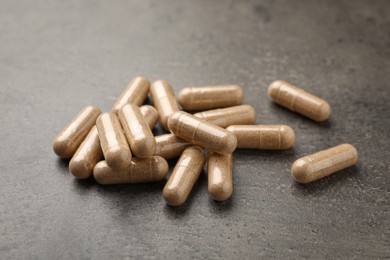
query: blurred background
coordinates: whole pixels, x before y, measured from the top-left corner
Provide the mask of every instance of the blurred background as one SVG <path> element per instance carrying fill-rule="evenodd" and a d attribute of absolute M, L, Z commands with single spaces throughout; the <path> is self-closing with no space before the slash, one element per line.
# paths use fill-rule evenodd
<path fill-rule="evenodd" d="M 324 0 L 192 1 L 88 1 L 0 0 L 0 151 L 1 194 L 0 203 L 0 251 L 2 259 L 24 259 L 191 258 L 360 258 L 390 258 L 390 142 L 389 135 L 390 119 L 390 0 L 365 1 Z M 84 106 L 93 104 L 105 111 L 109 110 L 132 78 L 141 75 L 151 80 L 167 79 L 177 93 L 182 88 L 195 85 L 240 84 L 246 92 L 245 103 L 257 108 L 257 124 L 286 124 L 294 128 L 297 138 L 294 148 L 283 152 L 272 152 L 241 150 L 234 153 L 234 193 L 229 201 L 221 203 L 212 202 L 207 193 L 207 177 L 204 172 L 185 205 L 176 209 L 166 206 L 160 194 L 165 183 L 100 187 L 94 180 L 78 181 L 69 174 L 67 162 L 56 158 L 51 146 L 52 139 Z M 297 158 L 345 142 L 356 146 L 361 157 L 358 165 L 306 186 L 295 184 L 290 175 L 290 166 Z M 276 79 L 283 79 L 329 101 L 334 112 L 326 123 L 317 123 L 272 104 L 267 97 L 267 86 Z M 155 133 L 160 135 L 164 131 L 159 127 Z"/>

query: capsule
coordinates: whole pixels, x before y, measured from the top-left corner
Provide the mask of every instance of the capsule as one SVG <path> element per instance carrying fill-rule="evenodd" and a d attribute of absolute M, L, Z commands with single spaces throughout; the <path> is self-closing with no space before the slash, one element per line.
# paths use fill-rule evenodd
<path fill-rule="evenodd" d="M 141 77 L 135 77 L 128 85 L 128 86 L 118 99 L 112 109 L 112 112 L 114 112 L 118 114 L 121 108 L 125 105 L 131 103 L 138 105 L 136 106 L 141 106 L 144 102 L 146 98 L 149 91 L 150 86 L 150 82 L 145 78 Z"/>
<path fill-rule="evenodd" d="M 101 145 L 103 151 L 104 157 L 108 165 L 114 169 L 118 169 L 126 167 L 130 164 L 132 156 L 129 146 L 125 137 L 122 130 L 121 125 L 115 113 L 112 112 L 108 113 L 104 113 L 97 118 L 96 124 Z"/>
<path fill-rule="evenodd" d="M 317 180 L 349 167 L 355 165 L 358 159 L 358 153 L 355 147 L 349 144 L 342 144 L 301 158 L 295 161 L 292 166 L 291 170 L 292 176 L 297 182 L 302 183 L 309 183 Z"/>
<path fill-rule="evenodd" d="M 172 88 L 167 81 L 163 80 L 158 80 L 153 83 L 150 90 L 151 97 L 156 108 L 159 114 L 160 121 L 163 127 L 168 130 L 167 123 L 169 116 L 175 112 L 179 111 L 178 106 L 175 95 Z"/>
<path fill-rule="evenodd" d="M 241 105 L 237 106 L 219 109 L 210 110 L 194 114 L 194 116 L 198 117 L 218 126 L 225 128 L 231 125 L 250 125 L 255 123 L 256 119 L 256 111 L 252 106 L 248 105 Z"/>
<path fill-rule="evenodd" d="M 133 184 L 138 183 L 157 182 L 163 180 L 166 176 L 169 170 L 169 166 L 165 159 L 161 157 L 157 156 L 153 156 L 148 158 L 133 158 L 130 165 L 122 169 L 116 170 L 108 166 L 107 161 L 102 161 L 98 163 L 95 167 L 93 171 L 93 175 L 95 179 L 98 183 L 103 185 L 118 184 Z"/>
<path fill-rule="evenodd" d="M 191 146 L 191 144 L 177 137 L 176 135 L 172 134 L 164 134 L 166 135 L 155 136 L 157 147 L 156 145 L 155 155 L 161 156 L 165 159 L 170 159 L 180 157 L 180 156 L 184 150 L 190 146 Z"/>
<path fill-rule="evenodd" d="M 122 126 L 129 145 L 132 152 L 136 157 L 142 158 L 146 158 L 151 156 L 154 154 L 156 146 L 156 142 L 153 134 L 145 120 L 141 112 L 139 107 L 133 104 L 127 104 L 120 110 L 118 116 Z"/>
<path fill-rule="evenodd" d="M 266 150 L 284 150 L 288 149 L 294 145 L 295 141 L 295 135 L 294 130 L 290 127 L 286 125 L 233 125 L 225 129 L 237 136 L 237 148 L 251 149 Z"/>
<path fill-rule="evenodd" d="M 284 81 L 278 80 L 271 83 L 268 89 L 268 94 L 271 100 L 276 103 L 290 110 L 301 114 L 313 120 L 318 121 L 324 121 L 328 119 L 331 113 L 331 109 L 328 102 L 305 91 L 304 90 Z"/>
<path fill-rule="evenodd" d="M 232 154 L 223 155 L 216 153 L 208 152 L 208 192 L 211 198 L 217 201 L 224 201 L 230 198 L 232 194 L 233 190 L 233 161 Z"/>
<path fill-rule="evenodd" d="M 234 106 L 241 104 L 241 103 L 244 98 L 244 93 L 241 87 L 237 85 L 221 85 L 219 86 L 211 86 L 193 87 L 185 88 L 180 91 L 178 96 L 178 100 L 183 109 L 188 110 L 207 110 L 216 108 L 220 108 Z"/>
<path fill-rule="evenodd" d="M 207 148 L 212 151 L 223 154 L 229 154 L 233 152 L 236 148 L 237 143 L 237 139 L 235 135 L 224 129 L 218 126 L 212 124 L 204 120 L 198 118 L 192 115 L 182 111 L 180 111 L 175 113 L 169 118 L 168 122 L 168 126 L 171 132 L 183 139 L 193 144 L 198 145 L 202 147 Z"/>
<path fill-rule="evenodd" d="M 198 179 L 202 170 L 206 160 L 204 152 L 201 148 L 196 146 L 193 146 L 186 149 L 181 156 L 168 180 L 163 190 L 163 196 L 167 204 L 173 206 L 179 206 L 183 204 L 186 200 L 194 185 Z"/>
<path fill-rule="evenodd" d="M 104 159 L 103 153 L 100 145 L 100 141 L 98 135 L 98 131 L 95 125 L 90 131 L 87 136 L 83 142 L 79 147 L 69 163 L 69 168 L 72 175 L 78 179 L 86 179 L 92 176 L 93 170 L 96 164 L 100 161 Z"/>
<path fill-rule="evenodd" d="M 157 124 L 158 118 L 158 111 L 152 106 L 148 105 L 145 105 L 140 107 L 141 112 L 144 118 L 150 129 L 153 129 L 156 124 Z"/>
<path fill-rule="evenodd" d="M 78 114 L 58 135 L 53 142 L 53 149 L 56 154 L 62 158 L 71 158 L 74 154 L 89 132 L 94 125 L 97 118 L 101 113 L 100 109 L 94 106 L 87 106 L 82 109 Z"/>

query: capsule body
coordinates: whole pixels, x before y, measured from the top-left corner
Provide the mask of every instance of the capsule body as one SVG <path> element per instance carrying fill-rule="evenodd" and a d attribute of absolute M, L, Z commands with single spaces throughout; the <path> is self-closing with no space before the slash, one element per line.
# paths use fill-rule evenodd
<path fill-rule="evenodd" d="M 156 142 L 153 134 L 145 120 L 138 106 L 134 104 L 126 104 L 119 112 L 119 119 L 123 128 L 125 135 L 130 146 L 132 152 L 136 157 L 143 158 L 151 157 L 154 153 L 156 148 Z"/>
<path fill-rule="evenodd" d="M 178 106 L 175 95 L 172 88 L 167 81 L 163 80 L 158 80 L 153 83 L 150 89 L 151 97 L 156 108 L 159 114 L 160 121 L 163 127 L 168 130 L 167 123 L 169 116 L 175 112 L 179 111 Z"/>
<path fill-rule="evenodd" d="M 155 138 L 157 146 L 156 145 L 155 155 L 163 157 L 163 158 L 168 160 L 169 159 L 180 157 L 180 156 L 184 150 L 190 146 L 191 146 L 191 144 L 177 137 L 176 135 L 172 134 L 166 134 L 164 135 L 156 136 Z"/>
<path fill-rule="evenodd" d="M 96 164 L 104 158 L 100 143 L 100 142 L 96 125 L 92 128 L 83 142 L 79 147 L 69 163 L 69 168 L 72 175 L 78 179 L 84 179 L 88 178 L 92 176 L 93 170 Z"/>
<path fill-rule="evenodd" d="M 174 206 L 178 206 L 183 204 L 186 200 L 189 194 L 199 177 L 206 160 L 204 152 L 201 148 L 196 146 L 193 146 L 186 149 L 182 154 L 174 169 L 167 182 L 163 190 L 163 196 L 167 204 Z"/>
<path fill-rule="evenodd" d="M 168 172 L 169 167 L 165 159 L 161 157 L 157 156 L 153 156 L 148 158 L 143 159 L 139 158 L 133 158 L 130 165 L 122 169 L 116 170 L 108 166 L 107 161 L 102 161 L 97 164 L 94 169 L 93 174 L 94 177 L 97 182 L 104 185 L 115 184 L 132 184 L 136 183 L 157 182 L 163 180 L 166 176 Z"/>
<path fill-rule="evenodd" d="M 74 154 L 91 129 L 95 124 L 97 118 L 101 113 L 100 109 L 94 106 L 88 106 L 83 108 L 75 118 L 60 132 L 53 142 L 53 150 L 59 157 L 64 158 L 71 158 Z"/>
<path fill-rule="evenodd" d="M 328 102 L 305 91 L 304 90 L 284 81 L 278 80 L 271 83 L 268 89 L 268 94 L 272 101 L 290 110 L 301 114 L 313 120 L 318 121 L 325 121 L 330 115 L 331 109 Z"/>
<path fill-rule="evenodd" d="M 218 86 L 213 86 L 191 87 L 182 89 L 179 93 L 178 100 L 183 109 L 188 110 L 204 110 L 234 106 L 241 104 L 241 103 L 244 98 L 244 93 L 241 87 L 237 85 L 222 85 Z"/>
<path fill-rule="evenodd" d="M 211 123 L 219 126 L 225 128 L 231 125 L 250 125 L 255 123 L 256 119 L 256 111 L 252 106 L 248 105 L 241 105 L 232 107 L 217 109 L 196 113 L 193 115 L 205 120 Z"/>
<path fill-rule="evenodd" d="M 156 124 L 157 124 L 158 118 L 158 112 L 153 106 L 147 105 L 145 105 L 140 107 L 140 110 L 144 118 L 150 129 L 153 129 Z"/>
<path fill-rule="evenodd" d="M 286 125 L 233 125 L 225 129 L 237 136 L 237 148 L 251 149 L 268 150 L 283 150 L 288 149 L 294 145 L 295 141 L 295 135 L 294 130 L 290 127 Z"/>
<path fill-rule="evenodd" d="M 309 183 L 317 180 L 349 167 L 355 165 L 358 159 L 358 153 L 355 147 L 349 144 L 342 144 L 301 158 L 295 161 L 292 166 L 291 171 L 293 177 L 297 182 L 304 183 Z"/>
<path fill-rule="evenodd" d="M 132 158 L 131 152 L 128 144 L 119 121 L 115 113 L 111 112 L 109 113 L 104 113 L 100 115 L 96 122 L 99 137 L 105 160 L 110 167 L 117 169 L 123 168 L 129 166 Z"/>
<path fill-rule="evenodd" d="M 233 190 L 233 159 L 232 154 L 223 155 L 216 153 L 208 152 L 208 192 L 211 198 L 217 201 L 223 201 L 228 199 L 231 197 Z"/>
<path fill-rule="evenodd" d="M 168 125 L 170 131 L 179 137 L 193 144 L 198 145 L 202 147 L 207 148 L 212 151 L 223 154 L 229 154 L 233 152 L 236 148 L 237 142 L 235 135 L 224 129 L 220 127 L 207 122 L 208 121 L 203 120 L 185 112 L 181 111 L 175 113 L 169 118 Z"/>
<path fill-rule="evenodd" d="M 141 106 L 144 102 L 146 98 L 149 91 L 150 86 L 150 82 L 145 78 L 141 77 L 135 77 L 128 85 L 128 86 L 118 99 L 115 104 L 112 110 L 112 112 L 118 113 L 123 106 L 130 103 L 136 104 L 137 106 Z"/>

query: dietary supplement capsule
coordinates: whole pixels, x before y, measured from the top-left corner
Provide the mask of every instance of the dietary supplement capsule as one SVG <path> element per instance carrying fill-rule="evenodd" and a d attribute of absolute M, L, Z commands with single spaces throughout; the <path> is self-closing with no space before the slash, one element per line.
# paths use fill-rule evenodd
<path fill-rule="evenodd" d="M 163 196 L 167 204 L 174 206 L 178 206 L 183 204 L 186 200 L 188 196 L 194 185 L 198 179 L 202 170 L 206 160 L 204 152 L 201 148 L 196 146 L 193 146 L 186 149 L 182 154 L 174 169 L 167 182 L 163 190 Z"/>
<path fill-rule="evenodd" d="M 153 83 L 150 89 L 151 97 L 156 108 L 159 114 L 160 121 L 163 127 L 167 130 L 167 122 L 170 115 L 177 111 L 179 111 L 178 106 L 175 95 L 171 87 L 167 81 L 163 80 L 158 80 Z"/>
<path fill-rule="evenodd" d="M 190 146 L 191 146 L 191 144 L 177 137 L 176 135 L 172 134 L 164 134 L 166 135 L 155 136 L 157 147 L 156 145 L 155 155 L 161 156 L 165 159 L 170 159 L 180 157 L 180 156 L 184 150 Z"/>
<path fill-rule="evenodd" d="M 102 161 L 97 164 L 94 169 L 93 174 L 94 177 L 97 182 L 104 185 L 115 184 L 132 184 L 136 183 L 157 182 L 163 180 L 166 176 L 169 170 L 169 166 L 165 159 L 156 155 L 151 157 L 142 159 L 143 158 L 133 158 L 130 165 L 124 168 L 117 170 L 113 169 L 109 167 L 106 161 Z"/>
<path fill-rule="evenodd" d="M 132 103 L 138 105 L 136 106 L 141 106 L 144 102 L 146 98 L 149 91 L 150 86 L 150 82 L 145 78 L 141 77 L 135 77 L 128 85 L 128 86 L 118 99 L 115 104 L 112 110 L 114 112 L 117 114 L 122 107 L 127 104 Z"/>
<path fill-rule="evenodd" d="M 72 175 L 78 179 L 84 179 L 88 178 L 92 176 L 93 170 L 96 164 L 100 161 L 104 159 L 103 153 L 100 145 L 100 141 L 98 136 L 98 132 L 96 126 L 92 128 L 83 142 L 79 147 L 69 163 L 69 168 Z"/>
<path fill-rule="evenodd" d="M 82 109 L 78 114 L 58 135 L 53 142 L 53 150 L 59 157 L 64 158 L 71 158 L 74 154 L 88 133 L 95 124 L 97 117 L 101 114 L 101 110 L 94 106 L 87 106 Z"/>
<path fill-rule="evenodd" d="M 228 199 L 231 197 L 233 190 L 233 163 L 232 154 L 223 155 L 216 153 L 208 152 L 208 192 L 211 198 L 217 201 L 223 201 Z"/>
<path fill-rule="evenodd" d="M 151 157 L 154 153 L 156 148 L 156 143 L 155 138 L 153 134 L 145 120 L 138 106 L 134 104 L 127 104 L 120 110 L 118 116 L 122 126 L 129 145 L 132 152 L 136 157 L 143 158 Z"/>
<path fill-rule="evenodd" d="M 301 158 L 295 161 L 292 166 L 291 171 L 293 177 L 297 182 L 304 183 L 309 183 L 317 180 L 349 167 L 355 165 L 358 159 L 358 153 L 355 147 L 349 144 L 342 144 L 332 148 L 315 153 Z"/>
<path fill-rule="evenodd" d="M 213 86 L 191 87 L 182 89 L 179 93 L 178 100 L 183 109 L 188 110 L 204 110 L 234 106 L 241 104 L 241 103 L 244 98 L 244 93 L 241 87 L 237 85 L 223 85 L 219 86 Z"/>
<path fill-rule="evenodd" d="M 130 164 L 132 156 L 129 146 L 125 137 L 120 123 L 115 113 L 112 112 L 108 113 L 104 113 L 99 116 L 96 122 L 99 137 L 105 160 L 109 166 L 115 169 L 118 169 L 126 167 Z"/>
<path fill-rule="evenodd" d="M 286 125 L 232 125 L 225 129 L 237 136 L 237 148 L 251 149 L 268 150 L 283 150 L 288 149 L 294 145 L 295 141 L 295 135 L 294 130 L 290 127 Z"/>
<path fill-rule="evenodd" d="M 182 111 L 180 111 L 175 113 L 169 118 L 168 122 L 168 126 L 171 132 L 181 138 L 193 144 L 198 145 L 202 147 L 207 148 L 212 151 L 223 154 L 229 154 L 233 152 L 236 148 L 237 143 L 237 139 L 234 134 L 220 127 Z"/>
<path fill-rule="evenodd" d="M 256 111 L 252 106 L 248 105 L 242 105 L 238 106 L 230 107 L 220 109 L 210 110 L 194 114 L 194 116 L 198 117 L 218 126 L 225 128 L 231 125 L 250 125 L 255 123 L 256 119 Z"/>
<path fill-rule="evenodd" d="M 330 116 L 331 110 L 330 106 L 326 101 L 307 92 L 302 89 L 295 86 L 289 83 L 284 81 L 278 80 L 271 83 L 268 89 L 268 94 L 271 100 L 280 105 L 290 110 L 301 114 L 316 121 L 325 121 Z"/>
<path fill-rule="evenodd" d="M 144 118 L 150 129 L 153 129 L 156 124 L 157 124 L 158 118 L 158 111 L 152 106 L 148 105 L 145 105 L 140 107 L 141 112 Z"/>

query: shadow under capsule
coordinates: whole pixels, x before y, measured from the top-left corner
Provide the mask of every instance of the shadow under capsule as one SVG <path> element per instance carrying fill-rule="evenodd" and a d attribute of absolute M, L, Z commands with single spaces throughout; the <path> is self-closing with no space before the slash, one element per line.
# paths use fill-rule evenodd
<path fill-rule="evenodd" d="M 358 164 L 353 166 L 335 173 L 331 175 L 310 183 L 304 184 L 299 183 L 293 180 L 293 184 L 290 186 L 293 190 L 292 194 L 296 197 L 308 196 L 309 195 L 315 197 L 319 197 L 325 195 L 326 191 L 330 189 L 336 185 L 340 185 L 346 182 L 349 178 L 359 174 L 360 172 L 360 168 Z"/>
<path fill-rule="evenodd" d="M 267 158 L 267 160 L 279 160 L 282 158 L 288 159 L 295 158 L 296 156 L 296 150 L 294 146 L 286 150 L 268 150 L 246 149 L 236 149 L 234 152 L 233 156 L 233 160 L 252 159 L 254 158 L 252 157 L 261 158 Z"/>
<path fill-rule="evenodd" d="M 307 117 L 296 112 L 291 111 L 279 105 L 272 102 L 270 102 L 271 113 L 277 116 L 282 116 L 283 118 L 287 118 L 291 120 L 293 119 L 302 121 L 310 127 L 319 128 L 330 129 L 334 123 L 332 121 L 332 115 L 330 115 L 330 116 L 327 120 L 320 122 L 315 121 Z"/>
<path fill-rule="evenodd" d="M 198 180 L 194 185 L 186 201 L 182 205 L 178 206 L 171 206 L 167 204 L 164 206 L 164 210 L 163 211 L 166 216 L 172 218 L 181 218 L 187 215 L 189 210 L 193 204 L 195 200 L 201 196 L 203 192 L 200 190 L 204 189 L 205 183 L 207 183 L 207 178 L 203 170 Z"/>
<path fill-rule="evenodd" d="M 213 200 L 210 196 L 209 199 L 209 208 L 211 212 L 217 214 L 229 212 L 233 209 L 235 201 L 234 194 L 234 190 L 233 188 L 233 193 L 229 199 L 224 201 L 219 201 Z"/>
<path fill-rule="evenodd" d="M 56 163 L 57 169 L 61 171 L 61 172 L 65 174 L 69 173 L 69 165 L 70 159 L 58 158 L 57 157 L 57 161 Z"/>
<path fill-rule="evenodd" d="M 99 184 L 94 180 L 92 176 L 86 179 L 82 179 L 72 178 L 74 179 L 73 183 L 76 188 L 83 189 L 90 189 L 92 187 Z"/>

